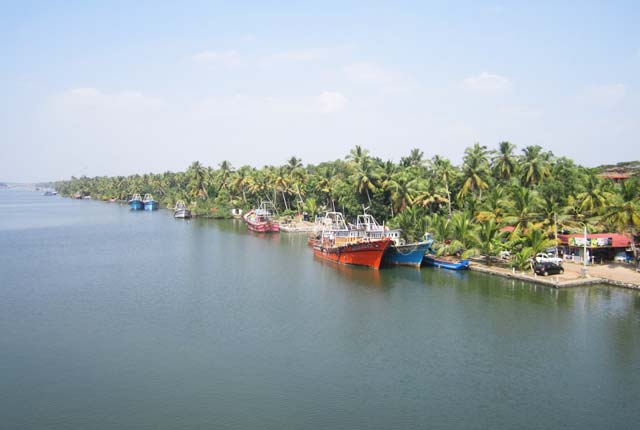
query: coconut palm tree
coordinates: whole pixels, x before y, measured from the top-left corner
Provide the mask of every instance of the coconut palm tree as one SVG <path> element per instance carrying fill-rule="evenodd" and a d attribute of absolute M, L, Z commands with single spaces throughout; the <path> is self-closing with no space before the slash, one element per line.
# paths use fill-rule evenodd
<path fill-rule="evenodd" d="M 291 171 L 295 169 L 303 167 L 302 160 L 294 156 L 292 156 L 287 160 L 287 164 L 286 167 Z"/>
<path fill-rule="evenodd" d="M 412 181 L 415 185 L 413 187 L 415 190 L 413 196 L 414 204 L 419 205 L 429 210 L 429 213 L 439 210 L 441 205 L 446 203 L 450 208 L 450 202 L 448 198 L 447 190 L 439 185 L 439 183 L 431 178 L 426 177 L 424 178 L 417 178 Z"/>
<path fill-rule="evenodd" d="M 631 245 L 634 256 L 637 260 L 638 254 L 635 245 L 635 238 L 640 228 L 640 203 L 636 201 L 625 201 L 621 198 L 619 198 L 606 209 L 602 219 L 604 222 L 609 223 L 619 232 L 629 234 L 631 237 Z"/>
<path fill-rule="evenodd" d="M 204 168 L 200 162 L 196 161 L 189 166 L 186 173 L 188 178 L 188 193 L 191 198 L 199 198 L 204 199 L 208 197 L 206 182 L 206 173 Z"/>
<path fill-rule="evenodd" d="M 390 196 L 392 213 L 399 213 L 413 204 L 415 191 L 415 180 L 405 171 L 400 171 L 383 183 L 384 188 L 390 192 Z"/>
<path fill-rule="evenodd" d="M 608 201 L 612 200 L 614 194 L 608 190 L 608 183 L 599 178 L 595 173 L 591 173 L 588 177 L 585 186 L 585 191 L 576 196 L 580 202 L 581 208 L 586 214 L 594 215 L 599 211 L 606 208 Z"/>
<path fill-rule="evenodd" d="M 507 208 L 507 216 L 504 217 L 504 222 L 508 225 L 515 226 L 514 232 L 526 232 L 529 226 L 536 221 L 539 221 L 541 217 L 539 212 L 540 202 L 539 198 L 536 192 L 524 187 L 518 186 L 513 189 L 510 202 Z"/>
<path fill-rule="evenodd" d="M 417 148 L 413 148 L 410 153 L 408 157 L 401 157 L 400 165 L 404 167 L 413 167 L 417 168 L 423 166 L 423 151 Z"/>
<path fill-rule="evenodd" d="M 516 170 L 518 161 L 516 156 L 513 153 L 516 147 L 515 145 L 507 141 L 499 142 L 499 149 L 495 151 L 492 160 L 492 168 L 494 175 L 504 181 L 508 181 L 514 174 Z"/>
<path fill-rule="evenodd" d="M 364 159 L 368 159 L 369 157 L 369 151 L 365 149 L 363 149 L 360 145 L 356 145 L 353 149 L 351 149 L 349 154 L 346 158 L 355 164 L 360 164 Z"/>
<path fill-rule="evenodd" d="M 528 146 L 522 150 L 524 155 L 521 159 L 521 176 L 522 184 L 530 187 L 540 183 L 551 174 L 550 163 L 551 154 L 547 152 L 543 152 L 540 146 L 534 145 L 536 146 Z"/>
<path fill-rule="evenodd" d="M 455 174 L 455 170 L 451 163 L 448 159 L 441 158 L 441 157 L 437 155 L 432 158 L 430 163 L 432 168 L 434 172 L 435 177 L 442 180 L 447 198 L 448 210 L 448 216 L 450 219 L 452 215 L 451 198 L 451 194 L 450 190 L 449 185 Z"/>
<path fill-rule="evenodd" d="M 476 232 L 475 237 L 477 249 L 479 253 L 485 256 L 487 264 L 491 265 L 491 258 L 497 254 L 501 248 L 502 241 L 501 240 L 502 234 L 500 230 L 500 226 L 493 219 L 489 219 L 488 221 L 481 223 L 478 231 Z"/>
<path fill-rule="evenodd" d="M 378 180 L 377 167 L 368 157 L 362 157 L 359 163 L 355 164 L 354 169 L 354 173 L 352 176 L 352 180 L 355 185 L 356 189 L 359 194 L 366 194 L 370 206 L 371 204 L 371 197 L 370 192 L 375 192 L 378 188 L 379 184 Z"/>
<path fill-rule="evenodd" d="M 233 168 L 230 162 L 224 159 L 219 165 L 218 175 L 218 180 L 220 184 L 218 190 L 225 189 L 227 188 L 229 179 L 233 172 Z"/>
<path fill-rule="evenodd" d="M 466 149 L 463 164 L 463 183 L 458 197 L 465 197 L 470 191 L 474 196 L 479 192 L 478 200 L 482 200 L 482 191 L 489 187 L 488 181 L 489 171 L 489 166 L 487 156 L 488 152 L 486 146 L 482 146 L 477 142 L 471 147 Z"/>
<path fill-rule="evenodd" d="M 234 172 L 231 178 L 231 186 L 235 191 L 239 191 L 242 193 L 243 203 L 246 204 L 247 202 L 246 191 L 249 181 L 251 167 L 247 166 L 244 166 Z"/>

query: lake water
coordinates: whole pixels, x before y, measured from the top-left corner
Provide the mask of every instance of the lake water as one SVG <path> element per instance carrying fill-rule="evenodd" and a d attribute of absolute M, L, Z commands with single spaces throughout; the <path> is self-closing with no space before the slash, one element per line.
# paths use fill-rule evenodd
<path fill-rule="evenodd" d="M 412 428 L 467 429 L 509 428 L 528 429 L 636 429 L 640 420 L 640 293 L 603 287 L 556 290 L 474 273 L 460 273 L 431 269 L 397 268 L 378 271 L 340 266 L 315 259 L 303 235 L 255 235 L 238 221 L 174 220 L 170 211 L 134 212 L 118 204 L 47 197 L 28 191 L 0 190 L 0 427 L 10 429 L 408 429 Z"/>

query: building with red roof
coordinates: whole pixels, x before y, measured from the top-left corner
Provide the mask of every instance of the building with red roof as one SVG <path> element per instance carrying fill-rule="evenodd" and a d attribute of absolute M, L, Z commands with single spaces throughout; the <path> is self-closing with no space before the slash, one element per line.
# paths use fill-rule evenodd
<path fill-rule="evenodd" d="M 605 179 L 609 179 L 616 183 L 624 182 L 625 180 L 629 179 L 632 175 L 628 173 L 616 171 L 605 171 L 599 175 L 600 177 Z"/>
<path fill-rule="evenodd" d="M 614 261 L 630 261 L 632 258 L 632 251 L 631 236 L 626 234 L 614 233 L 596 233 L 592 234 L 587 234 L 586 239 L 584 234 L 558 234 L 559 245 L 564 248 L 565 258 L 571 259 L 578 262 L 583 262 L 585 247 L 588 261 L 600 263 Z"/>

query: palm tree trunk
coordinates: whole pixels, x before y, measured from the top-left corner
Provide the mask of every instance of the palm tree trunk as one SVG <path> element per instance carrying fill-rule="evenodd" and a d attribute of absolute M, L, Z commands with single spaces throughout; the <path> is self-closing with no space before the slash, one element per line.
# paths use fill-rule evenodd
<path fill-rule="evenodd" d="M 283 189 L 281 192 L 282 194 L 285 207 L 286 210 L 290 209 L 288 207 L 288 206 L 286 198 L 284 191 Z"/>
<path fill-rule="evenodd" d="M 369 188 L 365 188 L 368 199 L 369 205 L 371 205 L 371 200 L 370 195 L 368 189 Z"/>
<path fill-rule="evenodd" d="M 451 198 L 451 194 L 449 190 L 448 183 L 448 182 L 445 178 L 445 187 L 448 198 L 448 218 L 451 219 L 452 215 Z"/>

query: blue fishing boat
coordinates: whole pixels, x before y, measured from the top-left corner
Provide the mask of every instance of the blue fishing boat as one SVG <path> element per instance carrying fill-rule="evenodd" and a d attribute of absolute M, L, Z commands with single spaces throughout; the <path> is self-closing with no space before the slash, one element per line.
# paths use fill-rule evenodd
<path fill-rule="evenodd" d="M 394 241 L 385 254 L 384 261 L 386 264 L 419 267 L 421 266 L 425 255 L 431 248 L 433 241 L 427 233 L 426 233 L 423 241 L 407 244 L 404 243 L 400 238 L 400 232 L 397 230 L 391 230 L 386 235 Z"/>
<path fill-rule="evenodd" d="M 425 255 L 423 261 L 425 265 L 430 266 L 452 270 L 464 270 L 469 269 L 470 262 L 466 259 L 461 260 L 458 262 L 453 262 L 446 260 L 438 259 L 431 255 Z"/>
<path fill-rule="evenodd" d="M 129 201 L 130 209 L 133 210 L 142 210 L 144 209 L 144 205 L 141 196 L 137 193 L 133 195 L 133 196 Z"/>
<path fill-rule="evenodd" d="M 145 211 L 153 211 L 158 209 L 158 202 L 154 200 L 151 194 L 146 194 L 143 200 L 144 208 Z"/>

